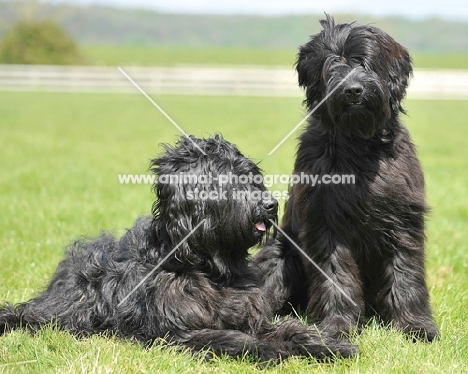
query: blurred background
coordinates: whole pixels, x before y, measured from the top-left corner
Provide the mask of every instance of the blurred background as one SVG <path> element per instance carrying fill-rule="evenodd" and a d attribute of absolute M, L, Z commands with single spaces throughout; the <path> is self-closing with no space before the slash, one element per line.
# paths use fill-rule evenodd
<path fill-rule="evenodd" d="M 9 1 L 1 0 L 0 5 L 0 36 L 4 38 L 1 50 L 1 61 L 9 63 L 75 63 L 97 65 L 132 64 L 147 65 L 170 65 L 179 63 L 292 65 L 297 46 L 305 42 L 307 36 L 319 30 L 318 20 L 327 12 L 333 15 L 340 21 L 358 21 L 362 23 L 372 23 L 390 33 L 393 37 L 412 51 L 418 68 L 463 68 L 467 66 L 468 36 L 468 6 L 461 0 L 438 1 L 416 0 L 407 2 L 330 0 L 325 3 L 299 0 L 282 1 L 236 0 L 219 1 L 213 0 L 161 0 L 157 1 L 127 0 L 91 0 Z M 18 31 L 19 24 L 47 28 L 45 24 L 53 24 L 61 28 L 76 43 L 79 50 L 66 57 L 46 56 L 39 52 L 39 45 L 28 53 L 8 50 L 8 43 Z M 65 41 L 57 41 L 57 48 L 66 48 Z M 34 42 L 39 43 L 41 38 L 38 34 Z"/>
<path fill-rule="evenodd" d="M 0 87 L 5 90 L 32 89 L 81 92 L 135 92 L 115 69 L 104 66 L 133 66 L 132 74 L 146 90 L 156 93 L 262 95 L 298 96 L 302 94 L 297 88 L 293 68 L 297 47 L 320 29 L 319 21 L 327 11 L 340 22 L 370 23 L 382 28 L 411 51 L 415 67 L 418 71 L 410 88 L 410 97 L 466 97 L 468 93 L 468 78 L 463 72 L 454 73 L 440 70 L 462 70 L 468 67 L 468 7 L 459 0 L 445 2 L 418 0 L 396 4 L 383 1 L 362 1 L 357 3 L 344 0 L 331 0 L 325 5 L 301 0 L 283 1 L 209 1 L 84 0 L 16 1 L 0 0 L 0 64 L 31 65 L 72 65 L 76 68 L 25 66 L 3 66 L 0 72 Z M 135 67 L 154 67 L 151 69 L 139 69 Z"/>

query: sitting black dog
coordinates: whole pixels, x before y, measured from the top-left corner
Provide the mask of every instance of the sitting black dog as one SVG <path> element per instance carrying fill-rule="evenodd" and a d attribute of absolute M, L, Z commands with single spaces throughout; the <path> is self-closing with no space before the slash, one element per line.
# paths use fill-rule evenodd
<path fill-rule="evenodd" d="M 425 199 L 423 174 L 408 132 L 400 120 L 399 113 L 405 113 L 401 105 L 412 71 L 411 60 L 407 50 L 378 28 L 354 24 L 337 24 L 328 16 L 322 22 L 323 30 L 300 48 L 297 61 L 298 82 L 306 91 L 305 103 L 310 112 L 309 125 L 300 138 L 293 174 L 300 182 L 291 187 L 282 224 L 282 233 L 265 247 L 255 260 L 263 275 L 265 292 L 274 311 L 288 312 L 290 306 L 305 309 L 308 315 L 324 329 L 335 334 L 357 327 L 363 316 L 378 315 L 384 323 L 391 324 L 413 336 L 432 341 L 439 333 L 433 321 L 425 279 L 424 260 L 424 216 L 427 211 Z M 315 187 L 303 175 L 319 176 Z M 349 184 L 335 184 L 331 181 L 342 182 L 345 175 Z M 305 253 L 301 255 L 293 240 Z"/>
<path fill-rule="evenodd" d="M 211 139 L 181 138 L 175 147 L 166 146 L 165 153 L 152 161 L 152 170 L 157 177 L 154 188 L 158 196 L 153 206 L 153 216 L 139 219 L 119 241 L 106 233 L 95 239 L 73 242 L 46 290 L 34 299 L 15 307 L 9 304 L 0 309 L 0 333 L 23 326 L 34 330 L 45 324 L 51 323 L 80 335 L 109 332 L 147 344 L 159 338 L 165 338 L 196 351 L 207 349 L 214 353 L 240 356 L 247 353 L 264 361 L 275 360 L 293 355 L 314 356 L 318 358 L 330 357 L 337 353 L 348 357 L 357 350 L 346 341 L 321 336 L 315 328 L 309 328 L 296 319 L 287 319 L 275 324 L 266 321 L 272 314 L 259 285 L 259 280 L 247 261 L 249 247 L 261 242 L 277 218 L 277 202 L 266 190 L 263 184 L 241 183 L 236 176 L 261 174 L 258 166 L 242 155 L 235 146 L 217 136 Z"/>

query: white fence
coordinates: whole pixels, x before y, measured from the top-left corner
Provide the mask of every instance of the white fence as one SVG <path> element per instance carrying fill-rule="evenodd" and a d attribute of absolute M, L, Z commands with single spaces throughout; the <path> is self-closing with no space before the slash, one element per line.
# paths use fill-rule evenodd
<path fill-rule="evenodd" d="M 296 96 L 302 96 L 303 92 L 297 86 L 297 77 L 293 68 L 277 67 L 219 67 L 207 66 L 143 67 L 121 67 L 141 88 L 150 93 L 225 95 Z M 0 65 L 0 90 L 5 91 L 31 90 L 65 92 L 137 92 L 136 88 L 130 83 L 116 67 L 84 66 L 17 65 Z M 417 70 L 410 84 L 408 98 L 449 99 L 468 99 L 468 71 L 446 70 Z"/>

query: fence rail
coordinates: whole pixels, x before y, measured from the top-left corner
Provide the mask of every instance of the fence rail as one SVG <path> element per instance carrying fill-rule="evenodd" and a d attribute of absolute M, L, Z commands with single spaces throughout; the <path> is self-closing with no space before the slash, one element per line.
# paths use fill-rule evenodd
<path fill-rule="evenodd" d="M 148 93 L 223 95 L 271 96 L 300 96 L 304 93 L 297 87 L 297 76 L 292 68 L 278 67 L 223 67 L 203 66 L 141 67 L 130 66 L 121 68 Z M 116 67 L 86 66 L 24 65 L 0 65 L 0 91 L 29 91 L 33 90 L 63 92 L 101 92 L 128 93 L 137 91 Z M 468 71 L 444 70 L 416 70 L 408 91 L 408 98 L 426 98 L 443 99 L 448 98 L 468 99 Z"/>

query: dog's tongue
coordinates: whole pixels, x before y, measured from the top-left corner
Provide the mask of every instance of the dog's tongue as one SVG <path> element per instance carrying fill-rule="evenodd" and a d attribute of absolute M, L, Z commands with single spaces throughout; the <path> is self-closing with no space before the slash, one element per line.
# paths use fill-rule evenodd
<path fill-rule="evenodd" d="M 259 231 L 265 232 L 266 231 L 266 227 L 264 222 L 259 222 L 255 224 L 255 228 Z"/>

